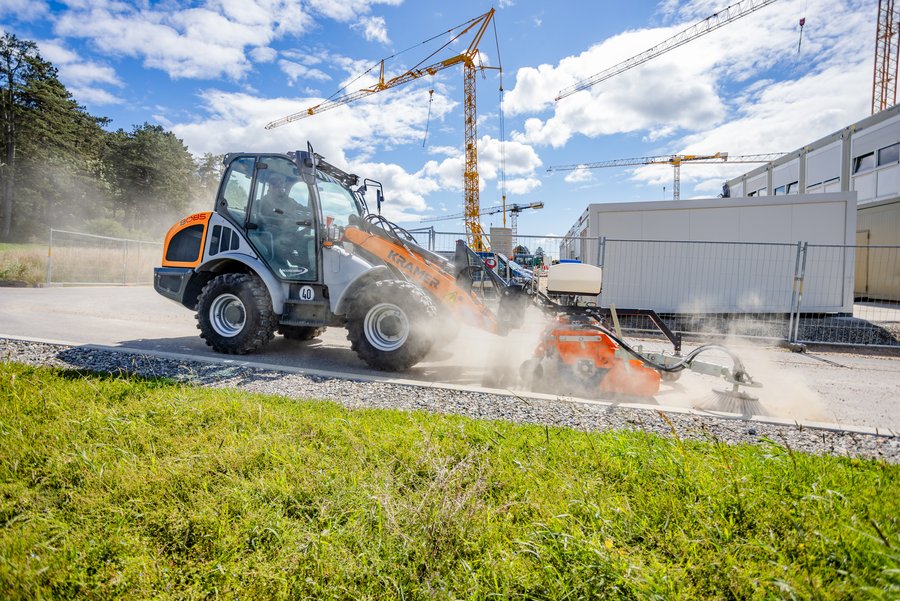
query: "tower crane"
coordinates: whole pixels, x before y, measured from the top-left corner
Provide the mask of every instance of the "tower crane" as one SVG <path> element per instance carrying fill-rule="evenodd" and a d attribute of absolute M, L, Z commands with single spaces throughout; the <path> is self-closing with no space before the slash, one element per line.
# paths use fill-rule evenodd
<path fill-rule="evenodd" d="M 897 103 L 897 88 L 898 66 L 900 62 L 900 9 L 895 8 L 894 0 L 879 0 L 875 50 L 872 102 L 872 115 L 892 106 Z"/>
<path fill-rule="evenodd" d="M 777 0 L 742 0 L 725 8 L 645 51 L 561 90 L 554 100 L 558 101 L 579 91 L 587 89 L 603 81 L 650 60 L 734 21 L 752 13 L 776 1 Z"/>
<path fill-rule="evenodd" d="M 504 223 L 505 227 L 506 212 L 510 214 L 512 239 L 515 240 L 517 228 L 517 218 L 519 214 L 526 210 L 533 209 L 540 209 L 544 207 L 544 203 L 540 201 L 522 205 L 518 204 L 504 204 L 491 207 L 481 210 L 479 217 L 499 213 L 503 213 Z M 466 213 L 460 213 L 451 215 L 444 216 L 423 218 L 419 222 L 428 222 L 445 221 L 462 219 L 466 217 Z"/>
<path fill-rule="evenodd" d="M 462 28 L 442 46 L 411 69 L 395 77 L 385 80 L 383 58 L 380 62 L 380 73 L 378 82 L 373 86 L 352 92 L 323 102 L 296 113 L 268 123 L 265 129 L 272 129 L 328 110 L 403 84 L 457 65 L 463 65 L 464 83 L 465 166 L 464 175 L 465 226 L 469 245 L 477 251 L 489 250 L 489 244 L 479 222 L 479 181 L 477 165 L 476 98 L 476 72 L 491 69 L 502 72 L 502 66 L 493 67 L 475 63 L 479 56 L 478 46 L 493 18 L 495 11 L 492 7 L 488 12 L 448 31 L 447 34 Z M 423 66 L 426 62 L 434 59 L 435 55 L 474 29 L 474 37 L 465 51 L 452 57 Z"/>
<path fill-rule="evenodd" d="M 784 155 L 786 153 L 774 153 L 743 155 L 732 155 L 722 152 L 718 152 L 714 154 L 700 155 L 668 155 L 617 159 L 599 162 L 552 166 L 547 169 L 548 172 L 601 168 L 635 166 L 655 164 L 669 164 L 674 167 L 673 200 L 680 200 L 680 170 L 682 163 L 761 163 L 770 162 Z"/>

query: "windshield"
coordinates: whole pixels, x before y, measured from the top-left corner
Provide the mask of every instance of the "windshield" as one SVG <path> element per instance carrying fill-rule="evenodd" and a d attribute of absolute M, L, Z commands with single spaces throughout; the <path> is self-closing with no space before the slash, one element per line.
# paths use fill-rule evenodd
<path fill-rule="evenodd" d="M 351 192 L 327 175 L 320 172 L 317 175 L 317 183 L 321 205 L 322 215 L 327 224 L 329 218 L 333 219 L 333 224 L 339 227 L 346 227 L 349 222 L 349 215 L 359 216 L 360 212 L 356 201 Z"/>

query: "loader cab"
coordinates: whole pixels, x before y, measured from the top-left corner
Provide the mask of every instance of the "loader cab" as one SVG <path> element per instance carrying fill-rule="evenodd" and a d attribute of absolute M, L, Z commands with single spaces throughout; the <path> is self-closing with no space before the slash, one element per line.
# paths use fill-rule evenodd
<path fill-rule="evenodd" d="M 243 230 L 254 249 L 279 279 L 291 282 L 320 282 L 322 257 L 320 251 L 325 234 L 323 224 L 345 226 L 351 214 L 359 215 L 359 207 L 351 191 L 329 175 L 299 163 L 300 152 L 297 157 L 284 155 L 254 154 L 227 155 L 225 159 L 226 170 L 223 176 L 216 202 L 216 210 Z"/>

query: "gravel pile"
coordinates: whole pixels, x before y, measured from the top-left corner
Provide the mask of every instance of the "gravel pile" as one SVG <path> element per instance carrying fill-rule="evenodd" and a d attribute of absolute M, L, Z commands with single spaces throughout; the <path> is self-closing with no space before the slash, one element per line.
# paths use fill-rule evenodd
<path fill-rule="evenodd" d="M 0 339 L 0 358 L 33 365 L 45 365 L 108 373 L 124 373 L 152 377 L 164 377 L 195 385 L 229 388 L 301 398 L 334 400 L 349 408 L 386 408 L 462 415 L 474 418 L 568 427 L 586 431 L 637 430 L 684 439 L 775 445 L 803 452 L 882 459 L 894 463 L 900 462 L 900 436 L 883 436 L 815 429 L 797 426 L 782 426 L 706 416 L 577 403 L 561 398 L 553 401 L 422 386 L 411 386 L 289 373 L 274 370 L 170 359 L 123 352 Z"/>

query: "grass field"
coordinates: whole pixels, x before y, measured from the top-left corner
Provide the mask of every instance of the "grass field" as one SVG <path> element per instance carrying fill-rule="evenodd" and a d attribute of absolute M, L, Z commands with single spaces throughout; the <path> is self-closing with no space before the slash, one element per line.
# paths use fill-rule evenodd
<path fill-rule="evenodd" d="M 0 243 L 0 281 L 16 281 L 34 285 L 46 279 L 47 245 L 27 244 L 12 244 Z"/>
<path fill-rule="evenodd" d="M 804 455 L 774 444 L 733 447 L 716 442 L 694 443 L 637 432 L 587 433 L 419 413 L 345 409 L 337 404 L 197 388 L 169 382 L 102 376 L 0 363 L 0 591 L 5 599 L 69 598 L 414 599 L 607 599 L 898 599 L 900 588 L 900 466 L 865 460 Z"/>
<path fill-rule="evenodd" d="M 55 284 L 77 283 L 98 284 L 152 284 L 153 268 L 159 265 L 161 258 L 161 244 L 154 242 L 142 242 L 98 239 L 58 232 L 55 237 L 52 259 L 51 282 Z M 0 244 L 0 281 L 24 282 L 33 286 L 47 281 L 48 246 L 36 244 Z"/>

